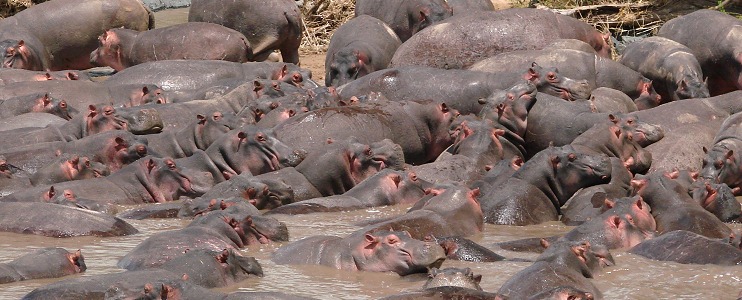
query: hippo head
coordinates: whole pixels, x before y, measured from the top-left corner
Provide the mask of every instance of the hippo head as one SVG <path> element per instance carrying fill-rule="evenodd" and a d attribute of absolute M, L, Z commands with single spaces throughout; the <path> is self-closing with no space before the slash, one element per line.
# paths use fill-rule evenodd
<path fill-rule="evenodd" d="M 258 209 L 270 209 L 294 202 L 294 196 L 293 189 L 287 184 L 282 181 L 266 178 L 262 178 L 260 179 L 250 180 L 248 187 L 244 188 L 242 195 L 247 201 Z"/>
<path fill-rule="evenodd" d="M 375 71 L 371 64 L 370 66 L 371 60 L 365 51 L 356 49 L 349 46 L 341 49 L 331 55 L 328 59 L 328 66 L 325 81 L 325 86 L 331 86 L 338 87 Z"/>
<path fill-rule="evenodd" d="M 453 286 L 478 290 L 481 291 L 483 290 L 479 284 L 481 281 L 482 275 L 475 275 L 470 268 L 456 268 L 450 267 L 445 269 L 431 268 L 428 272 L 428 279 L 423 286 L 423 289 L 445 286 Z"/>
<path fill-rule="evenodd" d="M 97 66 L 108 66 L 112 68 L 116 71 L 120 71 L 130 66 L 128 62 L 124 61 L 124 55 L 120 39 L 115 29 L 111 29 L 106 31 L 98 37 L 98 48 L 90 53 L 90 64 Z"/>
<path fill-rule="evenodd" d="M 66 120 L 72 119 L 71 112 L 77 112 L 68 106 L 66 101 L 56 98 L 50 97 L 47 93 L 35 100 L 36 104 L 32 108 L 32 112 L 40 112 L 53 114 Z"/>
<path fill-rule="evenodd" d="M 335 87 L 330 86 L 328 87 L 320 87 L 308 90 L 307 91 L 308 97 L 307 101 L 307 105 L 311 111 L 319 108 L 333 106 L 334 103 L 338 103 L 341 99 Z"/>
<path fill-rule="evenodd" d="M 349 164 L 349 174 L 355 184 L 357 184 L 386 168 L 390 168 L 396 170 L 403 170 L 405 164 L 404 155 L 400 146 L 388 139 L 370 144 L 366 144 L 355 141 L 355 138 L 351 138 L 350 142 L 342 145 L 338 150 L 342 153 L 342 157 L 333 156 L 341 160 L 333 159 L 334 162 L 342 162 L 342 164 Z"/>
<path fill-rule="evenodd" d="M 543 169 L 555 172 L 549 177 L 555 180 L 555 185 L 559 188 L 548 187 L 544 187 L 552 190 L 558 201 L 558 207 L 562 205 L 576 192 L 582 188 L 590 186 L 609 182 L 611 174 L 612 165 L 608 156 L 602 155 L 590 155 L 578 152 L 570 145 L 560 147 L 551 147 L 540 152 L 535 156 L 542 156 L 538 160 L 545 159 L 551 167 Z M 521 170 L 531 167 L 526 164 L 521 169 Z"/>
<path fill-rule="evenodd" d="M 411 21 L 410 31 L 409 35 L 411 36 L 425 28 L 447 19 L 453 15 L 453 10 L 446 1 L 427 1 L 423 4 L 415 5 L 411 5 L 412 10 L 407 13 Z M 403 42 L 410 37 L 398 33 L 400 38 Z"/>
<path fill-rule="evenodd" d="M 306 155 L 306 151 L 292 149 L 282 142 L 276 139 L 272 129 L 262 129 L 255 126 L 248 126 L 241 129 L 234 130 L 225 134 L 214 142 L 206 151 L 225 176 L 230 177 L 245 172 L 253 175 L 257 175 L 277 170 L 286 167 L 293 167 L 299 164 Z"/>
<path fill-rule="evenodd" d="M 613 123 L 607 129 L 610 141 L 606 143 L 606 147 L 610 147 L 615 155 L 623 160 L 625 166 L 633 173 L 644 173 L 648 171 L 651 165 L 652 159 L 652 153 L 646 150 L 638 143 L 634 139 L 634 134 L 630 131 L 624 131 L 619 127 L 620 121 L 614 115 L 610 114 L 609 118 Z"/>
<path fill-rule="evenodd" d="M 129 108 L 125 109 L 120 109 L 118 112 L 119 117 L 124 119 L 127 124 L 127 130 L 135 134 L 153 134 L 161 132 L 164 128 L 164 124 L 158 110 L 151 108 Z"/>
<path fill-rule="evenodd" d="M 277 80 L 259 79 L 253 80 L 253 90 L 255 98 L 267 97 L 268 98 L 276 98 L 286 96 L 286 94 L 281 88 L 281 81 Z"/>
<path fill-rule="evenodd" d="M 591 36 L 587 41 L 589 45 L 593 48 L 598 56 L 611 59 L 612 49 L 612 42 L 610 33 L 596 33 Z"/>
<path fill-rule="evenodd" d="M 614 265 L 615 261 L 606 247 L 599 245 L 593 245 L 586 241 L 573 241 L 561 239 L 556 242 L 551 244 L 542 239 L 542 245 L 547 248 L 535 261 L 546 261 L 563 265 L 576 271 L 581 272 L 587 278 L 593 278 L 593 273 L 605 267 Z"/>
<path fill-rule="evenodd" d="M 742 162 L 740 162 L 742 155 L 735 153 L 734 149 L 735 145 L 728 145 L 723 141 L 715 144 L 710 150 L 704 147 L 703 149 L 706 154 L 703 160 L 702 167 L 701 176 L 714 182 L 719 183 L 725 183 L 732 187 L 739 188 L 742 181 Z"/>
<path fill-rule="evenodd" d="M 407 204 L 412 204 L 420 200 L 425 194 L 425 189 L 431 184 L 421 179 L 413 172 L 408 172 L 394 171 L 387 169 L 382 176 L 384 176 L 386 184 L 391 187 L 392 191 L 391 193 L 394 199 L 392 203 Z"/>
<path fill-rule="evenodd" d="M 527 117 L 528 113 L 535 103 L 536 99 L 537 89 L 535 85 L 529 81 L 524 81 L 504 91 L 497 91 L 485 99 L 480 99 L 479 103 L 484 105 L 478 116 L 483 119 L 487 119 L 501 125 L 506 129 L 521 138 L 525 135 L 527 124 Z"/>
<path fill-rule="evenodd" d="M 282 66 L 274 71 L 270 79 L 277 80 L 294 85 L 294 86 L 309 89 L 314 89 L 320 86 L 310 78 L 312 78 L 312 74 L 311 70 L 299 67 L 293 64 L 288 63 L 284 63 Z"/>
<path fill-rule="evenodd" d="M 454 121 L 460 114 L 457 110 L 449 107 L 444 103 L 440 103 L 430 100 L 420 100 L 418 101 L 408 101 L 403 104 L 404 110 L 408 114 L 415 120 L 422 121 L 421 125 L 426 126 L 429 132 L 426 136 L 428 146 L 426 152 L 425 162 L 433 161 L 447 148 L 453 143 L 454 139 L 451 135 L 450 128 Z"/>
<path fill-rule="evenodd" d="M 658 141 L 664 137 L 664 131 L 660 126 L 640 121 L 636 116 L 625 114 L 613 114 L 613 118 L 609 117 L 614 123 L 620 127 L 624 134 L 631 135 L 631 139 L 636 142 L 642 147 L 646 147 Z"/>
<path fill-rule="evenodd" d="M 214 257 L 220 263 L 223 273 L 233 278 L 234 283 L 244 280 L 250 275 L 254 275 L 259 277 L 263 277 L 263 272 L 262 267 L 254 257 L 245 257 L 239 254 L 233 249 L 226 249 Z"/>
<path fill-rule="evenodd" d="M 220 137 L 225 133 L 229 131 L 246 125 L 245 119 L 239 117 L 233 113 L 229 113 L 225 114 L 221 112 L 214 112 L 209 116 L 198 114 L 197 117 L 197 123 L 194 129 L 193 136 L 195 144 L 198 149 L 205 150 Z"/>
<path fill-rule="evenodd" d="M 0 53 L 3 57 L 2 68 L 9 68 L 24 69 L 38 71 L 44 71 L 44 67 L 41 60 L 40 53 L 35 49 L 34 49 L 23 40 L 4 40 L 0 42 Z"/>
<path fill-rule="evenodd" d="M 253 245 L 266 244 L 279 241 L 288 241 L 289 238 L 287 226 L 283 223 L 272 217 L 261 216 L 259 215 L 245 217 L 240 223 L 239 225 L 244 233 L 244 239 L 243 241 L 244 245 Z"/>
<path fill-rule="evenodd" d="M 164 158 L 164 159 L 148 156 L 136 162 L 137 167 L 143 172 L 138 174 L 139 180 L 155 202 L 163 202 L 176 200 L 181 196 L 196 197 L 202 195 L 214 185 L 214 179 L 211 173 L 179 168 L 171 158 Z"/>
<path fill-rule="evenodd" d="M 623 214 L 628 214 L 638 229 L 648 232 L 654 232 L 657 228 L 656 222 L 654 218 L 650 213 L 651 209 L 647 203 L 643 201 L 642 196 L 635 196 L 631 197 L 625 197 L 617 199 L 603 199 L 604 202 L 601 208 L 601 213 L 609 211 L 612 213 Z"/>
<path fill-rule="evenodd" d="M 433 241 L 424 241 L 413 239 L 407 232 L 393 231 L 379 231 L 375 232 L 368 232 L 359 237 L 360 239 L 353 247 L 351 251 L 355 263 L 359 270 L 368 271 L 385 272 L 392 271 L 402 276 L 410 274 L 426 272 L 430 268 L 439 268 L 445 259 L 445 253 L 442 247 Z"/>
<path fill-rule="evenodd" d="M 455 129 L 455 133 L 456 139 L 451 147 L 447 151 L 452 154 L 460 154 L 478 160 L 478 164 L 482 165 L 493 164 L 503 159 L 504 155 L 504 150 L 500 139 L 506 132 L 502 129 L 494 127 L 494 123 L 490 120 L 469 120 L 461 122 Z M 477 118 L 470 114 L 468 118 Z"/>
<path fill-rule="evenodd" d="M 82 135 L 82 137 L 110 130 L 125 130 L 129 128 L 126 120 L 122 119 L 116 114 L 116 110 L 110 105 L 106 105 L 99 108 L 93 105 L 89 105 L 89 110 L 84 119 L 84 125 Z"/>
<path fill-rule="evenodd" d="M 694 201 L 700 204 L 703 208 L 712 213 L 724 222 L 730 222 L 739 218 L 742 214 L 742 208 L 740 204 L 736 199 L 734 194 L 734 190 L 724 183 L 714 183 L 706 178 L 693 182 L 689 188 L 689 192 Z"/>
<path fill-rule="evenodd" d="M 544 68 L 533 61 L 531 66 L 524 75 L 524 79 L 533 82 L 539 91 L 551 95 L 561 98 L 565 100 L 574 101 L 580 99 L 590 99 L 591 88 L 587 80 L 576 80 L 565 76 L 559 73 L 558 69 L 554 67 Z"/>
<path fill-rule="evenodd" d="M 707 98 L 711 96 L 708 89 L 707 81 L 701 81 L 699 74 L 686 74 L 680 79 L 676 82 L 677 88 L 674 93 L 672 100 L 678 100 L 696 98 Z"/>
<path fill-rule="evenodd" d="M 641 78 L 643 79 L 639 81 L 637 89 L 639 91 L 639 95 L 634 99 L 635 104 L 639 110 L 643 110 L 651 108 L 656 107 L 662 103 L 662 97 L 657 93 L 652 84 L 652 80 L 645 78 Z"/>
<path fill-rule="evenodd" d="M 594 297 L 592 293 L 583 291 L 576 288 L 572 286 L 561 286 L 539 293 L 531 297 L 531 299 L 558 299 L 581 300 L 594 300 Z"/>
<path fill-rule="evenodd" d="M 91 162 L 88 157 L 82 157 L 75 155 L 65 154 L 58 157 L 56 161 L 40 169 L 29 178 L 33 185 L 48 184 L 67 181 L 78 180 L 107 176 L 110 172 L 107 166 L 98 162 Z"/>
<path fill-rule="evenodd" d="M 127 107 L 138 106 L 150 103 L 161 104 L 169 103 L 168 96 L 166 92 L 161 88 L 153 84 L 149 84 L 144 86 L 140 88 L 139 87 L 132 89 L 129 98 L 129 103 L 123 106 Z"/>

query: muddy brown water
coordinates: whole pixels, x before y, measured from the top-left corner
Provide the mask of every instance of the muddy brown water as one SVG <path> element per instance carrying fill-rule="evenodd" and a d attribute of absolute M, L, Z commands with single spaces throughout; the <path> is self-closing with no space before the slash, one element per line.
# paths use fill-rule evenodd
<path fill-rule="evenodd" d="M 652 261 L 618 250 L 613 250 L 616 265 L 597 275 L 593 281 L 607 299 L 735 299 L 742 289 L 742 266 L 685 265 L 669 262 Z M 263 267 L 265 276 L 261 278 L 251 278 L 240 283 L 219 290 L 223 292 L 242 291 L 278 291 L 321 299 L 373 299 L 401 292 L 419 289 L 425 280 L 424 275 L 399 276 L 393 273 L 354 272 L 337 270 L 321 266 L 295 266 L 277 265 L 270 261 L 270 254 L 283 244 L 251 246 L 241 251 L 243 255 L 256 257 Z M 63 247 L 69 250 L 82 249 L 88 269 L 85 273 L 58 279 L 34 280 L 0 285 L 0 299 L 17 299 L 36 288 L 53 282 L 78 276 L 93 276 L 124 271 L 116 266 L 117 261 L 142 241 L 155 233 L 177 229 L 187 224 L 190 220 L 172 219 L 155 219 L 129 222 L 140 230 L 139 234 L 123 237 L 110 238 L 82 237 L 61 239 L 9 233 L 0 233 L 0 262 L 6 262 L 41 247 Z M 324 213 L 299 216 L 277 216 L 288 225 L 291 241 L 314 235 L 323 234 L 343 236 L 361 228 L 353 224 L 364 220 L 387 217 L 404 213 L 409 207 L 393 206 L 338 213 Z M 490 248 L 497 242 L 529 237 L 543 237 L 567 232 L 571 228 L 555 221 L 539 225 L 522 227 L 486 225 L 483 233 L 469 238 Z M 495 292 L 510 277 L 531 264 L 524 262 L 477 263 L 454 261 L 445 261 L 442 267 L 470 267 L 475 273 L 483 275 L 482 284 L 483 290 Z M 187 8 L 156 12 L 158 27 L 185 21 L 187 15 Z M 537 255 L 498 251 L 503 256 L 533 259 Z M 742 230 L 742 224 L 729 224 L 735 230 Z"/>

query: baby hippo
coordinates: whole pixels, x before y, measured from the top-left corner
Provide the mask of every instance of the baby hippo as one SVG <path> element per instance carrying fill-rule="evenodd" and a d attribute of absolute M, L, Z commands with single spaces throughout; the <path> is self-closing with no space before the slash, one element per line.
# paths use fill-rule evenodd
<path fill-rule="evenodd" d="M 90 62 L 95 65 L 112 67 L 115 71 L 120 71 L 128 67 L 150 61 L 183 59 L 192 60 L 220 60 L 236 62 L 247 62 L 254 55 L 247 39 L 242 33 L 217 24 L 198 22 L 189 22 L 157 29 L 142 32 L 121 28 L 115 28 L 107 31 L 98 37 L 99 47 L 90 54 Z"/>

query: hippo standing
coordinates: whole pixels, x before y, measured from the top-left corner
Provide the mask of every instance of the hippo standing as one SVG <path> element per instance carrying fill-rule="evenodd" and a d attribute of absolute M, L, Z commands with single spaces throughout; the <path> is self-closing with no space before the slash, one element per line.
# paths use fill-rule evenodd
<path fill-rule="evenodd" d="M 543 10 L 524 8 L 490 12 L 479 12 L 454 16 L 415 35 L 400 46 L 394 56 L 390 65 L 394 67 L 413 65 L 427 66 L 445 69 L 459 69 L 466 68 L 478 61 L 500 53 L 518 50 L 531 50 L 542 49 L 554 40 L 568 38 L 582 40 L 593 46 L 599 56 L 609 58 L 611 49 L 607 37 L 586 23 L 570 17 Z"/>
<path fill-rule="evenodd" d="M 378 70 L 385 69 L 388 65 L 396 49 L 401 45 L 401 41 L 390 27 L 381 21 L 369 15 L 360 15 L 340 26 L 333 34 L 327 51 L 325 63 L 325 86 L 339 86 Z"/>
<path fill-rule="evenodd" d="M 179 59 L 202 60 L 221 60 L 237 62 L 247 62 L 252 56 L 252 51 L 246 37 L 238 31 L 216 24 L 200 22 L 189 22 L 141 32 L 124 28 L 114 28 L 103 33 L 99 38 L 99 47 L 94 51 L 90 53 L 90 61 L 96 65 L 109 66 L 118 71 L 131 66 L 150 61 Z"/>
<path fill-rule="evenodd" d="M 688 47 L 697 59 L 705 76 L 708 76 L 708 86 L 710 94 L 714 96 L 726 93 L 735 90 L 742 89 L 742 57 L 739 52 L 742 48 L 742 21 L 725 13 L 714 10 L 701 9 L 680 17 L 675 18 L 665 23 L 656 35 L 673 40 Z"/>
<path fill-rule="evenodd" d="M 226 1 L 208 0 L 193 0 L 191 4 L 188 16 L 188 22 L 207 22 L 222 25 L 240 32 L 245 35 L 252 47 L 255 61 L 264 61 L 276 49 L 280 50 L 283 61 L 290 63 L 299 64 L 299 58 L 298 50 L 302 37 L 300 11 L 295 2 L 290 0 L 261 1 L 251 0 Z"/>
<path fill-rule="evenodd" d="M 708 87 L 704 81 L 701 67 L 690 49 L 677 42 L 666 38 L 654 36 L 629 44 L 619 59 L 620 63 L 637 71 L 651 80 L 655 89 L 660 95 L 664 102 L 690 98 L 705 98 L 709 97 Z"/>
<path fill-rule="evenodd" d="M 416 33 L 425 28 L 452 16 L 453 12 L 445 0 L 360 0 L 356 2 L 355 13 L 356 17 L 363 15 L 370 15 L 386 23 L 391 27 L 403 43 Z"/>
<path fill-rule="evenodd" d="M 89 1 L 75 0 L 58 0 L 41 3 L 0 21 L 0 51 L 6 58 L 1 67 L 37 70 L 52 70 L 85 69 L 91 68 L 88 54 L 97 47 L 97 37 L 108 29 L 122 27 L 140 31 L 154 28 L 154 15 L 139 0 L 93 0 Z"/>

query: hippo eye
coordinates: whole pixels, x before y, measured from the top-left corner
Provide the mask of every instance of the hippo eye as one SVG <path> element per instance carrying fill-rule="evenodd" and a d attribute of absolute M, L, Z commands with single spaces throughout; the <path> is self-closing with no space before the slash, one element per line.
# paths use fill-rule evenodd
<path fill-rule="evenodd" d="M 169 160 L 167 162 L 166 160 L 166 165 L 167 165 L 169 169 L 174 170 L 176 167 L 176 165 L 173 161 Z"/>
<path fill-rule="evenodd" d="M 213 118 L 215 120 L 220 120 L 222 118 L 222 114 L 218 112 L 216 113 L 214 113 Z"/>
<path fill-rule="evenodd" d="M 627 124 L 631 125 L 634 124 L 634 120 L 633 119 L 629 119 L 628 121 L 627 119 Z"/>
<path fill-rule="evenodd" d="M 391 236 L 387 238 L 387 243 L 390 244 L 395 244 L 399 242 L 399 240 L 395 237 Z"/>
<path fill-rule="evenodd" d="M 111 107 L 106 107 L 104 110 L 104 114 L 107 115 L 112 115 L 114 113 L 114 109 Z"/>
<path fill-rule="evenodd" d="M 568 160 L 571 162 L 575 161 L 577 157 L 576 158 L 576 154 L 572 153 L 571 152 L 568 156 Z"/>
<path fill-rule="evenodd" d="M 556 75 L 553 73 L 549 73 L 547 76 L 548 80 L 552 81 L 556 79 Z"/>
<path fill-rule="evenodd" d="M 260 134 L 261 135 L 257 135 L 256 139 L 260 142 L 264 142 L 266 141 L 266 137 L 264 135 Z"/>
<path fill-rule="evenodd" d="M 445 103 L 443 103 L 442 102 L 441 107 L 442 112 L 446 113 L 450 110 L 449 109 Z"/>
<path fill-rule="evenodd" d="M 370 148 L 366 148 L 364 151 L 364 154 L 368 156 L 371 156 L 372 154 L 372 152 Z"/>

